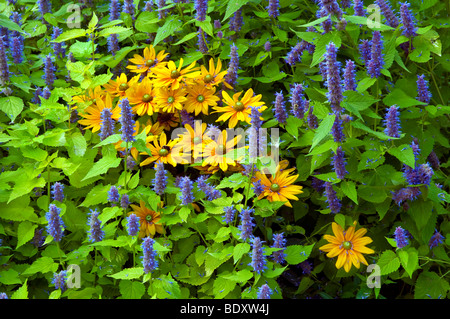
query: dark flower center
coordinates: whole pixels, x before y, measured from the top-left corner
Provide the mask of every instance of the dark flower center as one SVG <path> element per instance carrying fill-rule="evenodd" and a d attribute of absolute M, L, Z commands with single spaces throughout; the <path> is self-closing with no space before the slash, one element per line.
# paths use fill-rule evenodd
<path fill-rule="evenodd" d="M 197 101 L 201 103 L 205 101 L 205 97 L 202 95 L 198 95 L 197 97 Z"/>
<path fill-rule="evenodd" d="M 119 85 L 119 90 L 122 91 L 126 91 L 129 87 L 127 83 L 123 83 Z"/>
<path fill-rule="evenodd" d="M 179 77 L 180 76 L 180 72 L 177 70 L 173 70 L 172 72 L 171 70 L 170 77 L 173 79 L 175 79 Z"/>
<path fill-rule="evenodd" d="M 162 156 L 167 156 L 169 152 L 167 149 L 163 148 L 159 150 L 159 155 Z"/>
<path fill-rule="evenodd" d="M 352 247 L 352 243 L 350 241 L 346 241 L 342 243 L 342 247 L 347 250 L 351 249 Z"/>
<path fill-rule="evenodd" d="M 208 83 L 212 82 L 213 78 L 213 76 L 209 74 L 207 74 L 204 78 L 204 82 L 207 83 Z"/>
<path fill-rule="evenodd" d="M 236 102 L 236 103 L 233 108 L 237 111 L 243 111 L 245 109 L 245 105 L 241 102 L 240 101 Z"/>
<path fill-rule="evenodd" d="M 152 220 L 153 219 L 151 214 L 146 215 L 146 218 L 145 218 L 147 222 L 151 222 Z"/>
<path fill-rule="evenodd" d="M 277 192 L 280 190 L 280 186 L 278 184 L 274 183 L 273 183 L 270 188 L 272 191 Z"/>
<path fill-rule="evenodd" d="M 172 96 L 170 96 L 169 98 L 168 96 L 167 102 L 170 104 L 174 102 L 175 100 L 176 99 Z"/>
<path fill-rule="evenodd" d="M 154 98 L 149 94 L 144 94 L 142 98 L 142 101 L 145 102 L 149 102 Z"/>
<path fill-rule="evenodd" d="M 149 67 L 153 66 L 155 61 L 152 59 L 150 59 L 145 62 L 145 66 Z"/>

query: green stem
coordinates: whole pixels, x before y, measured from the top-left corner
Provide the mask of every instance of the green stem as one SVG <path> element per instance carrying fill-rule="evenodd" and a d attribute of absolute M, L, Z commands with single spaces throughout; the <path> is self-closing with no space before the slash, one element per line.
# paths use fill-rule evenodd
<path fill-rule="evenodd" d="M 438 93 L 442 105 L 445 105 L 445 103 L 440 91 L 439 87 L 437 83 L 432 70 L 429 62 L 428 61 L 428 66 L 430 70 L 430 75 L 432 79 Z"/>

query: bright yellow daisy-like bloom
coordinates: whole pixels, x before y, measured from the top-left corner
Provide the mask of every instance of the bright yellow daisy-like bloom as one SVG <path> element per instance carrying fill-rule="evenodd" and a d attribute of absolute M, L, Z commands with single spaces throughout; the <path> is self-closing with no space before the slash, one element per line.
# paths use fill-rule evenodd
<path fill-rule="evenodd" d="M 106 91 L 114 97 L 118 97 L 122 98 L 126 96 L 126 92 L 133 84 L 137 83 L 139 79 L 139 75 L 132 77 L 129 81 L 125 73 L 124 72 L 114 80 L 110 80 L 107 84 L 103 84 Z"/>
<path fill-rule="evenodd" d="M 181 156 L 173 150 L 174 146 L 178 143 L 178 139 L 167 141 L 167 137 L 164 132 L 159 136 L 159 140 L 157 139 L 153 141 L 153 144 L 148 143 L 147 146 L 151 152 L 151 156 L 147 157 L 145 160 L 140 163 L 140 166 L 144 166 L 154 162 L 160 162 L 170 164 L 175 167 L 178 163 L 182 164 L 186 162 L 183 156 Z M 145 152 L 140 154 L 146 155 L 150 155 Z"/>
<path fill-rule="evenodd" d="M 224 81 L 224 77 L 227 73 L 227 71 L 221 71 L 222 65 L 221 61 L 222 60 L 218 59 L 217 64 L 217 66 L 214 65 L 214 60 L 211 58 L 209 61 L 209 71 L 207 70 L 205 66 L 201 65 L 200 67 L 201 69 L 201 73 L 199 77 L 199 80 L 205 84 L 208 88 L 211 88 L 218 85 Z M 228 89 L 232 89 L 232 88 L 228 83 L 224 82 Z"/>
<path fill-rule="evenodd" d="M 236 136 L 232 139 L 228 141 L 227 136 L 228 134 L 226 130 L 223 130 L 219 135 L 217 139 L 212 141 L 205 146 L 203 153 L 203 159 L 202 166 L 218 166 L 223 172 L 227 171 L 229 166 L 234 166 L 238 163 L 235 162 L 240 158 L 232 158 L 234 157 L 232 153 L 237 143 L 241 140 L 242 136 L 240 135 Z"/>
<path fill-rule="evenodd" d="M 183 108 L 183 104 L 186 100 L 185 94 L 185 90 L 182 88 L 176 89 L 172 89 L 167 87 L 163 87 L 158 89 L 157 93 L 155 96 L 154 103 L 156 103 L 157 107 L 163 111 L 163 112 L 172 113 L 176 112 L 176 110 L 180 110 Z"/>
<path fill-rule="evenodd" d="M 83 111 L 78 114 L 85 119 L 79 120 L 79 123 L 87 127 L 84 129 L 92 129 L 92 133 L 100 130 L 102 121 L 101 117 L 101 113 L 104 108 L 110 108 L 112 115 L 112 119 L 118 121 L 120 118 L 120 114 L 121 112 L 120 107 L 117 106 L 113 108 L 112 103 L 112 98 L 110 94 L 107 94 L 105 100 L 101 99 L 96 99 L 95 104 L 89 106 Z"/>
<path fill-rule="evenodd" d="M 157 105 L 155 101 L 155 92 L 154 92 L 151 80 L 146 76 L 140 83 L 136 83 L 131 87 L 127 90 L 126 95 L 128 98 L 129 102 L 132 107 L 133 112 L 140 116 L 147 114 L 151 116 L 153 113 L 158 111 Z"/>
<path fill-rule="evenodd" d="M 163 129 L 169 131 L 173 127 L 178 127 L 180 124 L 180 117 L 179 112 L 170 113 L 163 112 L 159 112 L 156 120 Z"/>
<path fill-rule="evenodd" d="M 260 180 L 263 189 L 262 193 L 257 197 L 260 199 L 266 197 L 271 202 L 275 201 L 279 201 L 286 202 L 285 205 L 289 207 L 293 207 L 289 201 L 290 200 L 299 200 L 295 195 L 303 193 L 302 188 L 304 187 L 297 185 L 293 185 L 299 175 L 289 175 L 292 171 L 291 169 L 287 170 L 282 170 L 278 164 L 278 166 L 275 175 L 269 175 L 269 177 L 258 170 L 255 174 L 254 181 Z"/>
<path fill-rule="evenodd" d="M 190 65 L 183 69 L 182 68 L 184 59 L 180 58 L 178 68 L 173 61 L 169 61 L 165 67 L 159 67 L 154 69 L 153 73 L 155 78 L 154 83 L 156 87 L 166 87 L 170 86 L 174 90 L 178 89 L 181 85 L 181 83 L 191 80 L 199 76 L 200 72 L 196 70 L 195 66 L 196 62 L 191 63 Z"/>
<path fill-rule="evenodd" d="M 156 68 L 165 66 L 168 63 L 163 61 L 169 54 L 163 50 L 157 53 L 152 45 L 148 45 L 150 46 L 145 48 L 144 47 L 143 56 L 135 54 L 133 58 L 128 60 L 135 65 L 128 65 L 127 67 L 131 72 L 138 73 L 143 73 L 147 72 L 147 74 L 152 71 Z"/>
<path fill-rule="evenodd" d="M 200 121 L 196 120 L 193 127 L 189 124 L 185 125 L 186 132 L 179 135 L 179 141 L 176 146 L 176 148 L 181 150 L 186 156 L 191 155 L 194 160 L 201 156 L 206 145 L 213 141 L 205 133 L 207 128 L 207 124 Z"/>
<path fill-rule="evenodd" d="M 93 89 L 91 89 L 87 90 L 85 94 L 84 94 L 73 96 L 72 100 L 76 103 L 82 104 L 92 102 L 90 103 L 94 104 L 99 100 L 104 100 L 106 95 L 105 91 L 100 87 L 102 86 L 98 86 Z M 74 109 L 78 109 L 78 104 L 71 108 Z"/>
<path fill-rule="evenodd" d="M 221 99 L 215 95 L 215 88 L 213 87 L 209 88 L 200 82 L 194 85 L 188 87 L 187 90 L 188 94 L 186 98 L 185 109 L 190 113 L 195 113 L 195 115 L 202 113 L 208 116 L 209 110 L 209 106 L 217 106 L 217 102 Z"/>
<path fill-rule="evenodd" d="M 159 212 L 156 212 L 146 207 L 144 202 L 141 200 L 139 206 L 131 204 L 130 207 L 134 210 L 129 213 L 129 215 L 133 213 L 140 219 L 140 230 L 138 235 L 140 239 L 148 236 L 153 237 L 157 233 L 162 234 L 164 233 L 164 229 L 160 222 L 161 217 Z"/>
<path fill-rule="evenodd" d="M 365 228 L 361 228 L 355 232 L 356 220 L 353 225 L 348 228 L 345 232 L 341 226 L 334 222 L 332 224 L 332 229 L 335 236 L 328 235 L 324 235 L 324 239 L 328 241 L 329 243 L 322 246 L 319 249 L 327 253 L 327 257 L 332 258 L 338 256 L 336 263 L 336 268 L 339 269 L 343 266 L 346 273 L 350 271 L 353 265 L 359 269 L 361 263 L 368 265 L 368 264 L 363 254 L 373 254 L 375 251 L 365 246 L 373 242 L 370 237 L 363 237 L 367 231 Z"/>
<path fill-rule="evenodd" d="M 262 96 L 261 94 L 255 96 L 253 91 L 250 87 L 250 89 L 246 91 L 242 98 L 240 98 L 242 91 L 234 94 L 232 98 L 224 90 L 222 93 L 223 98 L 224 106 L 217 106 L 212 108 L 218 113 L 223 113 L 216 121 L 216 122 L 229 120 L 229 128 L 234 128 L 239 121 L 244 121 L 250 124 L 251 107 L 258 107 L 261 112 L 266 109 L 264 102 L 260 101 Z"/>

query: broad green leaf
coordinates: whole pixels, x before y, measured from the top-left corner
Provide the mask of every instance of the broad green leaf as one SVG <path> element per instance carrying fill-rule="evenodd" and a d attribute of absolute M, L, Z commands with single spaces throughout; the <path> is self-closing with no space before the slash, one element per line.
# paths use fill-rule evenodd
<path fill-rule="evenodd" d="M 48 257 L 41 257 L 36 260 L 27 268 L 25 270 L 22 274 L 25 275 L 31 275 L 39 272 L 44 273 L 51 272 L 55 272 L 60 264 L 54 262 L 52 258 Z"/>
<path fill-rule="evenodd" d="M 135 26 L 136 30 L 143 32 L 152 33 L 157 32 L 159 27 L 157 23 L 161 20 L 158 17 L 158 13 L 155 11 L 149 12 L 145 11 L 140 14 L 139 15 L 135 22 Z"/>
<path fill-rule="evenodd" d="M 313 138 L 311 147 L 309 151 L 311 152 L 318 144 L 320 142 L 329 134 L 335 121 L 336 115 L 334 114 L 330 114 L 325 118 L 324 118 L 317 129 L 315 134 Z"/>
<path fill-rule="evenodd" d="M 0 16 L 0 24 L 1 26 L 10 30 L 15 31 L 22 33 L 24 32 L 20 26 L 7 17 L 2 14 Z M 5 12 L 4 10 L 3 12 Z"/>
<path fill-rule="evenodd" d="M 241 257 L 249 252 L 251 247 L 250 246 L 248 243 L 237 243 L 233 250 L 233 255 L 234 263 L 238 262 L 241 258 Z"/>
<path fill-rule="evenodd" d="M 414 271 L 419 268 L 418 259 L 418 253 L 415 247 L 410 247 L 408 248 L 402 249 L 397 251 L 397 254 L 400 259 L 400 261 L 402 266 L 411 278 Z"/>
<path fill-rule="evenodd" d="M 440 276 L 436 272 L 424 271 L 418 277 L 415 285 L 414 298 L 417 299 L 442 299 L 446 298 L 447 294 L 450 289 L 450 286 L 448 282 L 445 278 Z"/>
<path fill-rule="evenodd" d="M 376 78 L 366 77 L 364 78 L 358 82 L 357 88 L 356 90 L 361 93 L 364 92 L 376 82 Z"/>
<path fill-rule="evenodd" d="M 16 249 L 30 241 L 34 236 L 34 232 L 37 227 L 37 225 L 28 221 L 24 221 L 19 224 L 17 234 L 17 239 L 18 237 Z"/>
<path fill-rule="evenodd" d="M 0 110 L 6 113 L 6 114 L 11 121 L 14 121 L 18 115 L 22 112 L 24 105 L 23 101 L 21 98 L 14 96 L 7 96 L 9 97 L 4 97 L 0 98 Z"/>
<path fill-rule="evenodd" d="M 10 201 L 6 204 L 3 203 L 0 213 L 0 217 L 7 220 L 18 221 L 27 221 L 38 222 L 38 218 L 34 211 L 33 207 L 29 206 L 30 200 L 29 196 L 22 196 Z"/>
<path fill-rule="evenodd" d="M 104 157 L 99 160 L 99 161 L 95 163 L 91 169 L 81 181 L 84 181 L 92 177 L 99 176 L 97 175 L 105 174 L 110 168 L 114 168 L 118 167 L 122 160 L 121 158 L 117 157 Z"/>
<path fill-rule="evenodd" d="M 0 283 L 7 285 L 21 284 L 22 282 L 20 278 L 19 277 L 19 273 L 15 270 L 12 268 L 7 269 L 9 270 L 4 270 L 0 272 Z"/>
<path fill-rule="evenodd" d="M 389 154 L 395 157 L 401 162 L 406 165 L 413 168 L 415 167 L 415 158 L 414 153 L 412 149 L 409 145 L 405 144 L 403 144 L 397 147 L 389 148 L 387 151 Z"/>
<path fill-rule="evenodd" d="M 387 106 L 397 105 L 402 108 L 407 108 L 413 106 L 421 105 L 425 105 L 427 104 L 419 101 L 414 97 L 412 97 L 401 89 L 399 88 L 395 88 L 383 99 L 383 103 Z"/>
<path fill-rule="evenodd" d="M 28 299 L 28 292 L 27 279 L 26 279 L 23 285 L 19 288 L 12 294 L 11 299 Z"/>
<path fill-rule="evenodd" d="M 59 43 L 73 39 L 85 36 L 87 35 L 86 30 L 82 29 L 70 29 L 66 31 L 65 31 L 54 40 L 50 41 L 54 43 Z"/>
<path fill-rule="evenodd" d="M 140 299 L 145 293 L 145 289 L 146 291 L 144 284 L 141 282 L 126 280 L 121 280 L 119 284 L 119 289 L 123 299 Z"/>
<path fill-rule="evenodd" d="M 250 1 L 246 0 L 231 0 L 233 1 L 228 1 L 228 2 L 225 14 L 222 20 L 222 22 L 226 20 L 230 17 L 244 5 Z"/>
<path fill-rule="evenodd" d="M 372 203 L 380 203 L 384 202 L 387 196 L 386 191 L 383 187 L 379 186 L 373 186 L 359 185 L 358 190 L 358 196 L 365 200 Z"/>
<path fill-rule="evenodd" d="M 181 28 L 182 24 L 182 22 L 177 18 L 173 18 L 171 19 L 167 19 L 162 27 L 158 28 L 156 34 L 153 44 L 155 46 L 163 40 L 168 37 L 174 34 L 174 32 L 180 28 Z"/>
<path fill-rule="evenodd" d="M 181 299 L 181 290 L 178 282 L 174 280 L 170 273 L 167 275 L 162 275 L 157 278 L 152 282 L 152 287 L 148 290 L 157 296 L 155 298 L 162 299 Z"/>
<path fill-rule="evenodd" d="M 380 274 L 383 275 L 387 275 L 397 270 L 400 266 L 400 261 L 396 254 L 392 251 L 391 250 L 387 250 L 382 253 L 382 254 L 378 260 L 376 265 L 380 266 Z"/>
<path fill-rule="evenodd" d="M 93 11 L 92 17 L 88 25 L 88 28 L 92 30 L 96 27 L 99 20 L 98 19 L 97 15 Z"/>
<path fill-rule="evenodd" d="M 108 192 L 111 187 L 111 185 L 106 185 L 98 184 L 93 187 L 86 196 L 84 200 L 80 205 L 82 207 L 88 207 L 93 206 L 107 202 L 108 194 Z"/>
<path fill-rule="evenodd" d="M 338 32 L 329 32 L 331 33 L 326 33 L 320 36 L 320 37 L 316 44 L 315 49 L 313 56 L 313 58 L 310 66 L 311 68 L 315 66 L 325 59 L 326 48 L 329 43 L 332 42 L 334 43 L 337 49 L 341 46 L 342 41 Z"/>
<path fill-rule="evenodd" d="M 130 28 L 128 28 L 120 26 L 113 26 L 104 29 L 99 32 L 98 35 L 100 37 L 107 37 L 112 34 L 117 34 L 130 30 Z"/>
<path fill-rule="evenodd" d="M 80 156 L 80 157 L 84 156 L 85 152 L 86 152 L 87 144 L 84 136 L 78 131 L 76 131 L 70 136 L 69 143 L 71 145 L 73 145 L 73 151 L 76 156 Z"/>
<path fill-rule="evenodd" d="M 214 280 L 213 289 L 214 299 L 221 299 L 223 298 L 229 293 L 233 290 L 236 285 L 236 282 L 222 277 L 218 277 Z"/>
<path fill-rule="evenodd" d="M 287 246 L 284 252 L 286 254 L 285 259 L 288 264 L 292 265 L 296 265 L 306 260 L 309 256 L 310 255 L 315 244 L 305 246 L 301 245 L 293 245 Z"/>
<path fill-rule="evenodd" d="M 351 181 L 346 180 L 341 183 L 341 189 L 345 195 L 351 199 L 352 201 L 358 205 L 357 194 L 355 183 L 352 181 Z"/>
<path fill-rule="evenodd" d="M 108 276 L 113 278 L 115 279 L 130 280 L 139 278 L 144 274 L 144 270 L 143 267 L 135 267 L 133 268 L 127 268 L 114 274 Z"/>
<path fill-rule="evenodd" d="M 34 147 L 31 145 L 27 145 L 20 148 L 24 157 L 30 158 L 35 160 L 36 161 L 40 162 L 44 161 L 47 157 L 48 155 L 47 151 L 44 150 L 38 147 Z"/>

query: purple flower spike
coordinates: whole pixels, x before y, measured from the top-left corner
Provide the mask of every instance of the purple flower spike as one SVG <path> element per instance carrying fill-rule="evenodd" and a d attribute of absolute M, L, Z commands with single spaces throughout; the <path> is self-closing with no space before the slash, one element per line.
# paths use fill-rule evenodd
<path fill-rule="evenodd" d="M 285 124 L 286 123 L 287 115 L 284 98 L 282 92 L 275 93 L 274 110 L 273 108 L 275 118 L 277 119 L 279 123 Z"/>
<path fill-rule="evenodd" d="M 252 214 L 254 213 L 254 209 L 249 208 L 247 207 L 241 211 L 239 215 L 241 220 L 241 224 L 237 227 L 240 231 L 240 238 L 244 241 L 253 237 L 253 227 L 256 225 L 253 223 L 253 219 Z"/>
<path fill-rule="evenodd" d="M 207 12 L 208 5 L 208 1 L 206 0 L 195 0 L 194 3 L 194 7 L 196 11 L 196 20 L 201 21 L 205 21 Z"/>
<path fill-rule="evenodd" d="M 99 213 L 96 209 L 94 210 L 90 209 L 91 212 L 88 220 L 88 224 L 90 228 L 88 232 L 89 237 L 89 241 L 93 242 L 97 242 L 102 241 L 104 236 L 104 232 L 101 228 L 101 221 L 98 219 Z"/>
<path fill-rule="evenodd" d="M 382 53 L 383 47 L 383 38 L 380 31 L 374 31 L 373 34 L 371 52 L 371 57 L 369 62 L 367 66 L 367 71 L 369 75 L 373 78 L 377 78 L 381 75 L 381 71 L 384 65 L 384 58 L 383 60 L 384 54 Z"/>
<path fill-rule="evenodd" d="M 60 242 L 63 236 L 65 226 L 63 221 L 61 217 L 60 216 L 61 209 L 56 206 L 57 205 L 51 204 L 50 203 L 49 210 L 46 214 L 46 218 L 48 222 L 47 229 L 48 234 L 49 234 L 53 237 L 56 242 Z"/>
<path fill-rule="evenodd" d="M 254 271 L 259 274 L 263 272 L 267 267 L 267 261 L 264 255 L 264 249 L 262 246 L 262 242 L 260 238 L 255 236 L 252 240 L 252 250 L 251 254 L 252 262 L 248 265 L 252 266 Z"/>
<path fill-rule="evenodd" d="M 258 290 L 257 295 L 257 299 L 271 299 L 271 296 L 273 293 L 272 289 L 266 284 L 263 284 Z"/>
<path fill-rule="evenodd" d="M 124 98 L 119 102 L 121 110 L 121 115 L 120 119 L 122 136 L 122 141 L 129 142 L 134 142 L 135 140 L 134 136 L 135 130 L 135 121 L 133 120 L 133 116 L 131 107 L 129 103 L 128 98 Z"/>
<path fill-rule="evenodd" d="M 155 165 L 155 178 L 152 180 L 153 188 L 156 194 L 161 195 L 159 196 L 163 195 L 165 190 L 167 186 L 168 177 L 167 176 L 167 170 L 164 169 L 164 163 L 158 161 Z"/>
<path fill-rule="evenodd" d="M 141 245 L 143 251 L 142 264 L 144 267 L 144 272 L 147 274 L 151 272 L 152 272 L 158 268 L 158 262 L 156 259 L 157 252 L 155 251 L 154 246 L 155 240 L 150 237 L 145 237 Z"/>
<path fill-rule="evenodd" d="M 132 213 L 127 218 L 127 230 L 129 235 L 132 236 L 136 236 L 138 233 L 140 229 L 140 219 L 136 214 Z"/>
<path fill-rule="evenodd" d="M 346 162 L 344 156 L 344 151 L 343 151 L 341 146 L 340 145 L 337 149 L 336 153 L 333 158 L 332 163 L 335 173 L 336 171 L 337 178 L 341 179 L 341 180 L 345 178 L 345 176 L 348 172 L 346 170 L 345 165 L 346 167 Z"/>
<path fill-rule="evenodd" d="M 431 249 L 438 246 L 438 245 L 442 244 L 445 239 L 445 237 L 440 234 L 436 229 L 435 232 L 431 238 L 429 242 L 429 246 L 430 248 Z"/>
<path fill-rule="evenodd" d="M 399 138 L 400 136 L 400 117 L 399 119 L 400 114 L 399 109 L 396 105 L 392 105 L 391 107 L 387 109 L 386 118 L 385 116 L 384 123 L 386 127 L 384 131 L 385 134 L 391 137 Z"/>
<path fill-rule="evenodd" d="M 344 72 L 344 91 L 356 91 L 356 86 L 357 88 L 355 76 L 356 77 L 355 63 L 351 60 L 347 60 Z"/>
<path fill-rule="evenodd" d="M 411 3 L 405 2 L 404 3 L 400 3 L 400 13 L 402 25 L 401 29 L 403 30 L 402 34 L 409 38 L 414 37 L 418 34 L 416 33 L 417 29 L 416 23 L 413 15 L 410 9 L 409 10 L 410 4 Z"/>
<path fill-rule="evenodd" d="M 269 16 L 269 17 L 276 18 L 278 17 L 280 13 L 279 10 L 279 1 L 277 0 L 269 0 L 269 3 L 267 8 Z"/>
<path fill-rule="evenodd" d="M 101 127 L 99 135 L 102 141 L 108 137 L 114 134 L 114 121 L 112 118 L 112 113 L 110 109 L 108 108 L 104 108 L 101 112 L 100 116 L 101 120 Z"/>
<path fill-rule="evenodd" d="M 406 231 L 400 226 L 397 226 L 394 232 L 394 238 L 397 244 L 397 248 L 399 249 L 403 248 L 409 244 L 408 236 Z"/>
<path fill-rule="evenodd" d="M 193 188 L 193 183 L 188 176 L 186 176 L 181 178 L 180 186 L 181 190 L 181 194 L 180 198 L 182 201 L 182 205 L 187 205 L 193 202 L 194 201 Z"/>
<path fill-rule="evenodd" d="M 418 95 L 417 100 L 429 104 L 432 96 L 431 92 L 429 90 L 428 86 L 428 82 L 429 81 L 425 80 L 425 75 L 423 74 L 417 76 L 417 89 Z"/>
<path fill-rule="evenodd" d="M 342 110 L 340 104 L 343 99 L 340 72 L 340 64 L 337 60 L 337 49 L 334 43 L 330 42 L 326 48 L 327 74 L 327 84 L 328 90 L 327 95 L 332 111 L 339 114 Z"/>
<path fill-rule="evenodd" d="M 381 12 L 382 12 L 386 19 L 387 24 L 393 28 L 396 29 L 399 24 L 399 20 L 395 13 L 394 13 L 388 0 L 376 0 L 375 2 L 380 8 Z"/>
<path fill-rule="evenodd" d="M 228 69 L 224 79 L 224 81 L 232 87 L 234 87 L 236 84 L 238 76 L 239 56 L 237 51 L 237 47 L 233 44 L 231 45 L 230 56 L 230 61 Z"/>
<path fill-rule="evenodd" d="M 342 205 L 339 199 L 337 198 L 336 193 L 332 186 L 333 185 L 329 182 L 325 182 L 325 192 L 326 200 L 328 204 L 328 208 L 330 209 L 332 213 L 336 214 L 339 213 Z"/>

